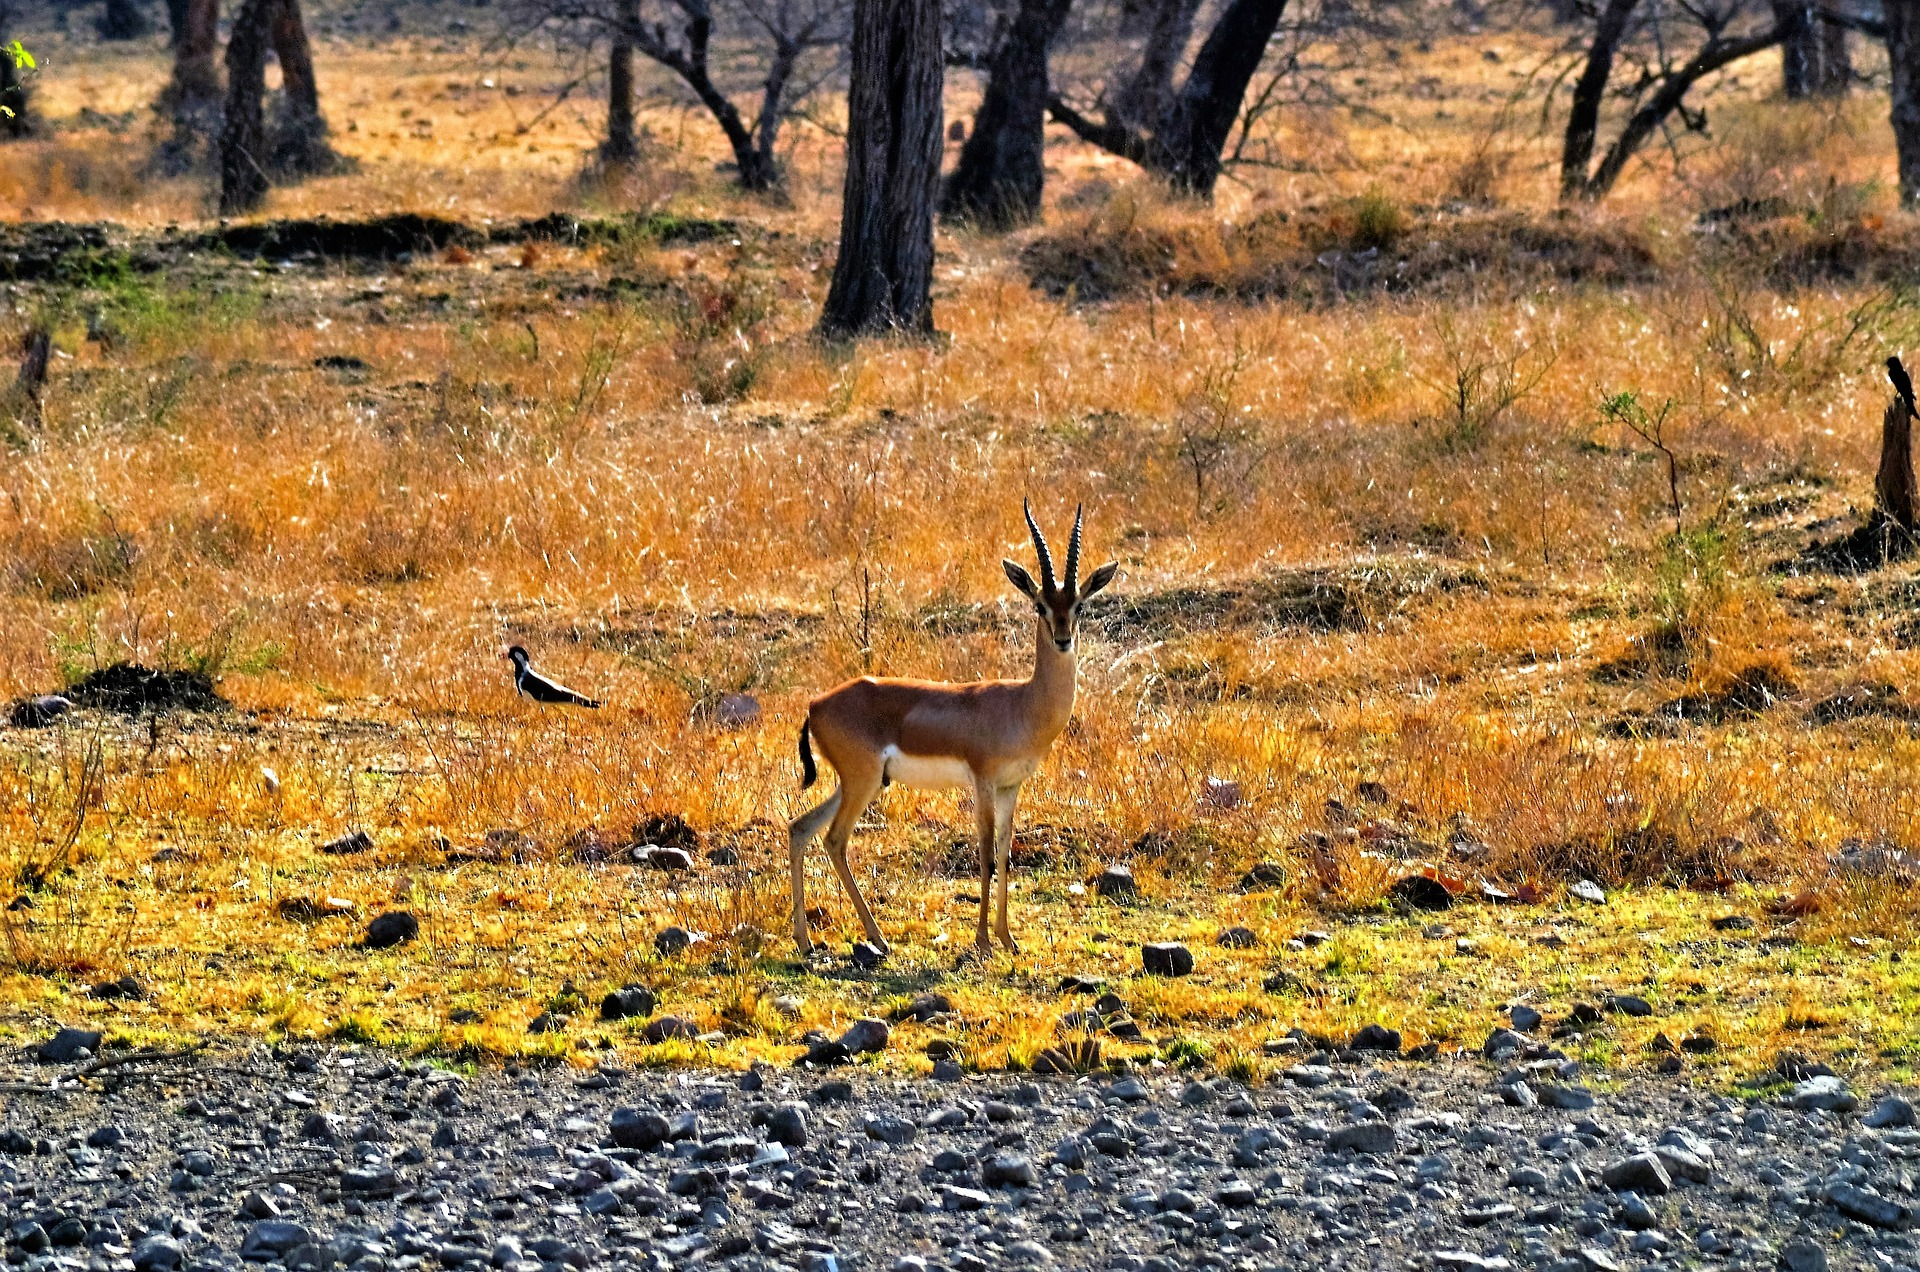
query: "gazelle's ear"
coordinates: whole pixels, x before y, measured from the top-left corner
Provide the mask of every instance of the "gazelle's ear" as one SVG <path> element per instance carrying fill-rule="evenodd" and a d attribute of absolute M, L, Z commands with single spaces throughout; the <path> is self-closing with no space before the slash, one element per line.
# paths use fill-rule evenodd
<path fill-rule="evenodd" d="M 1003 568 L 1007 576 L 1014 586 L 1036 604 L 1041 602 L 1040 590 L 1027 570 L 1017 563 L 1009 559 L 1003 559 Z"/>
<path fill-rule="evenodd" d="M 1117 573 L 1117 562 L 1109 562 L 1098 568 L 1088 579 L 1081 593 L 1081 600 L 1090 598 L 1111 584 Z"/>

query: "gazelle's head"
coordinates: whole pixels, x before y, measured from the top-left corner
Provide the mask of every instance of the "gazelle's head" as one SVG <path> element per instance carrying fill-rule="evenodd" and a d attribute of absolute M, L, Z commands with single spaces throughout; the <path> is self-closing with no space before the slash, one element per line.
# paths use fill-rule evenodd
<path fill-rule="evenodd" d="M 1040 619 L 1047 627 L 1056 648 L 1062 653 L 1072 652 L 1078 623 L 1084 603 L 1111 583 L 1117 571 L 1117 562 L 1110 562 L 1101 566 L 1090 575 L 1083 589 L 1078 580 L 1082 525 L 1082 510 L 1077 508 L 1066 560 L 1064 583 L 1056 581 L 1048 544 L 1024 500 L 1023 508 L 1044 580 L 1038 585 L 1027 570 L 1013 560 L 1003 560 L 1003 567 L 1009 579 L 1033 604 Z"/>

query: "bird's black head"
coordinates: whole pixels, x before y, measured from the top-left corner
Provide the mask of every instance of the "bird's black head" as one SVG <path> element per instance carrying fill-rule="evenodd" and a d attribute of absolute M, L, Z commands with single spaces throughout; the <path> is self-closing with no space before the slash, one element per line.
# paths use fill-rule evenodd
<path fill-rule="evenodd" d="M 513 662 L 517 668 L 525 668 L 530 661 L 530 656 L 524 648 L 518 645 L 514 645 L 505 650 L 504 656 Z"/>

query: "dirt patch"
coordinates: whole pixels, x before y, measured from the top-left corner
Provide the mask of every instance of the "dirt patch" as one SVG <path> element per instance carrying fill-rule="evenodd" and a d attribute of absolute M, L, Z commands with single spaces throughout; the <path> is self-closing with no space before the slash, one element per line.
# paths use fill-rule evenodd
<path fill-rule="evenodd" d="M 1876 513 L 1867 523 L 1838 538 L 1813 544 L 1797 556 L 1775 563 L 1773 572 L 1790 574 L 1823 573 L 1850 575 L 1870 573 L 1911 557 L 1918 545 L 1914 536 L 1892 521 Z"/>
<path fill-rule="evenodd" d="M 120 663 L 94 671 L 68 688 L 65 695 L 78 706 L 130 715 L 178 711 L 216 711 L 229 709 L 230 704 L 219 695 L 210 677 L 198 671 L 154 669 L 133 663 Z"/>
<path fill-rule="evenodd" d="M 1920 710 L 1905 700 L 1896 686 L 1883 682 L 1868 682 L 1849 686 L 1813 704 L 1807 712 L 1809 724 L 1816 727 L 1856 720 L 1876 718 L 1910 722 L 1920 718 Z"/>

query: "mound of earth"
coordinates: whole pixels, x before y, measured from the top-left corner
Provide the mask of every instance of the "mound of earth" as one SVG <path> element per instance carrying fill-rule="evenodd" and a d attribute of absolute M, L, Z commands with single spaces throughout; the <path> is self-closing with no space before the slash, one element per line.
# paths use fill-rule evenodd
<path fill-rule="evenodd" d="M 220 696 L 209 676 L 197 671 L 151 668 L 135 663 L 118 663 L 92 672 L 69 688 L 65 696 L 78 706 L 130 715 L 153 712 L 226 710 L 230 704 Z"/>

